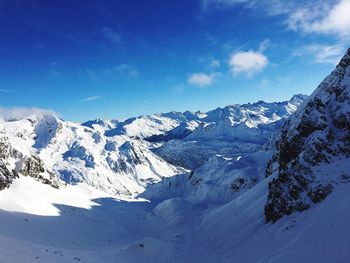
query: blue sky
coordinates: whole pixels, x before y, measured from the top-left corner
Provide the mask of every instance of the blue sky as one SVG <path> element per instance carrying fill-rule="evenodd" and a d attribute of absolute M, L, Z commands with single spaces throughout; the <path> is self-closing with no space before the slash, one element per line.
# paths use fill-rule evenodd
<path fill-rule="evenodd" d="M 273 101 L 286 100 L 296 93 L 310 94 L 332 69 L 349 45 L 350 23 L 350 0 L 331 1 L 233 0 L 181 0 L 177 1 L 151 0 L 77 0 L 73 1 L 39 0 L 0 0 L 0 111 L 22 110 L 29 111 L 33 108 L 51 109 L 67 120 L 81 121 L 98 117 L 105 118 L 125 118 L 137 115 L 174 110 L 206 110 L 230 104 L 251 102 L 259 100 Z"/>

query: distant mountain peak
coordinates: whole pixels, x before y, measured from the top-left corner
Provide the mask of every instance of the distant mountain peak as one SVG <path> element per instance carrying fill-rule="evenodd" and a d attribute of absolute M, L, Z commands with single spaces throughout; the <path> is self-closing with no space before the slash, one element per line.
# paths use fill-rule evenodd
<path fill-rule="evenodd" d="M 302 94 L 295 94 L 290 100 L 290 102 L 295 101 L 301 101 L 299 100 L 303 101 L 307 99 L 308 97 L 308 95 Z"/>

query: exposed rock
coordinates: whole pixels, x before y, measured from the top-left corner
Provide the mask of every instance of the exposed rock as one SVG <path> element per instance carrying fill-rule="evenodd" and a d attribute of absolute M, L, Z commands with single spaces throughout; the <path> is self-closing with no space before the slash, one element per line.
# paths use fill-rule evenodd
<path fill-rule="evenodd" d="M 350 149 L 350 48 L 336 68 L 320 85 L 310 97 L 287 121 L 276 143 L 276 149 L 274 154 L 267 166 L 266 175 L 275 177 L 269 185 L 268 199 L 265 208 L 266 222 L 274 222 L 283 217 L 297 211 L 300 212 L 309 208 L 312 204 L 320 202 L 326 198 L 333 190 L 337 183 L 345 181 L 340 178 L 348 172 L 345 164 L 349 161 Z"/>
<path fill-rule="evenodd" d="M 42 183 L 50 185 L 55 188 L 59 188 L 59 184 L 60 184 L 56 176 L 51 172 L 46 170 L 46 169 L 42 160 L 35 156 L 31 156 L 31 157 L 26 158 L 23 163 L 23 167 L 19 172 L 25 176 L 29 176 L 34 178 L 37 180 L 42 182 Z"/>
<path fill-rule="evenodd" d="M 0 161 L 0 190 L 2 190 L 9 187 L 13 180 L 14 179 L 18 177 L 18 175 L 16 171 L 10 171 L 2 161 L 1 159 Z"/>
<path fill-rule="evenodd" d="M 5 136 L 1 136 L 0 139 L 0 190 L 2 190 L 8 187 L 9 187 L 13 180 L 14 179 L 18 177 L 18 175 L 16 171 L 10 168 L 10 167 L 6 160 L 12 156 L 17 157 L 19 156 L 19 153 L 11 147 L 9 143 L 7 138 Z"/>

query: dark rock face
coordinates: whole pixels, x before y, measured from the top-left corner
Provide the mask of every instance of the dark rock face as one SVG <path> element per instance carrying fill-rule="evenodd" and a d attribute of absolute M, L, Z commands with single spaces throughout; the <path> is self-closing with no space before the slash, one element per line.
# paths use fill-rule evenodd
<path fill-rule="evenodd" d="M 232 181 L 232 182 L 230 186 L 231 190 L 235 192 L 240 192 L 243 190 L 252 188 L 258 181 L 259 180 L 255 178 L 251 178 L 241 176 Z"/>
<path fill-rule="evenodd" d="M 275 176 L 269 185 L 269 191 L 265 211 L 266 222 L 274 222 L 286 215 L 308 209 L 311 205 L 322 201 L 331 193 L 338 183 L 348 182 L 349 178 L 350 156 L 350 48 L 336 68 L 320 85 L 310 97 L 287 121 L 276 143 L 276 149 L 272 159 L 267 163 L 266 176 Z"/>
<path fill-rule="evenodd" d="M 14 171 L 10 171 L 2 161 L 0 161 L 0 190 L 2 190 L 9 187 L 13 180 L 14 179 L 18 177 L 18 174 Z"/>
<path fill-rule="evenodd" d="M 24 162 L 23 167 L 19 172 L 25 176 L 29 176 L 34 178 L 37 180 L 42 182 L 42 183 L 50 185 L 55 188 L 59 188 L 59 183 L 55 176 L 52 172 L 46 170 L 42 161 L 42 160 L 35 156 L 31 156 L 31 157 L 25 159 Z M 42 175 L 45 171 L 49 174 L 49 178 L 47 178 Z"/>
<path fill-rule="evenodd" d="M 12 156 L 19 156 L 19 153 L 13 149 L 12 148 L 5 137 L 1 137 L 0 140 L 0 190 L 2 190 L 9 187 L 13 180 L 14 179 L 18 177 L 18 175 L 16 171 L 10 169 L 6 163 L 6 159 Z"/>

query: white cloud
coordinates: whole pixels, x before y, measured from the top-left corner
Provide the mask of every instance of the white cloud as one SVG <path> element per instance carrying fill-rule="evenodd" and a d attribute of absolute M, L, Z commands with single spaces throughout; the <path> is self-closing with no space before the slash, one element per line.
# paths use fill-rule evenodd
<path fill-rule="evenodd" d="M 87 97 L 80 100 L 80 102 L 87 102 L 97 100 L 102 98 L 102 96 L 89 96 L 91 97 Z"/>
<path fill-rule="evenodd" d="M 293 0 L 288 1 L 282 0 L 200 0 L 202 9 L 203 12 L 208 12 L 212 9 L 228 8 L 236 5 L 240 5 L 245 8 L 255 9 L 259 15 L 263 14 L 268 16 L 283 15 L 288 28 L 295 31 L 300 31 L 304 33 L 331 34 L 336 35 L 339 37 L 350 37 L 350 0 L 305 0 L 307 1 Z"/>
<path fill-rule="evenodd" d="M 345 51 L 345 50 L 342 44 L 331 45 L 311 44 L 313 45 L 309 45 L 302 47 L 294 52 L 295 57 L 296 56 L 305 56 L 310 55 L 312 56 L 315 63 L 323 63 L 332 64 L 334 65 L 338 63 Z"/>
<path fill-rule="evenodd" d="M 0 118 L 5 120 L 22 119 L 34 116 L 48 115 L 52 115 L 57 117 L 60 115 L 54 111 L 50 109 L 34 108 L 36 107 L 31 108 L 23 107 L 9 107 L 11 108 L 4 107 L 0 107 Z"/>
<path fill-rule="evenodd" d="M 240 5 L 246 8 L 255 8 L 261 10 L 263 7 L 264 11 L 264 14 L 269 15 L 278 15 L 286 13 L 290 11 L 294 7 L 293 3 L 299 0 L 292 1 L 274 0 L 200 0 L 202 12 L 207 13 L 213 8 L 218 9 L 222 9 L 231 7 L 236 5 Z"/>
<path fill-rule="evenodd" d="M 291 14 L 288 21 L 288 25 L 291 29 L 295 30 L 299 30 L 308 33 L 334 34 L 343 37 L 350 37 L 350 0 L 341 0 L 332 6 L 326 2 L 322 5 L 317 6 L 311 6 L 298 9 L 297 11 Z"/>
<path fill-rule="evenodd" d="M 209 86 L 213 84 L 215 80 L 216 74 L 208 74 L 200 72 L 198 73 L 193 73 L 189 75 L 187 80 L 188 84 L 195 86 L 202 87 L 204 87 Z"/>
<path fill-rule="evenodd" d="M 101 33 L 104 38 L 110 41 L 114 44 L 122 44 L 122 38 L 120 34 L 121 33 L 116 32 L 110 28 L 108 27 L 104 27 L 101 29 Z"/>
<path fill-rule="evenodd" d="M 237 52 L 232 54 L 229 60 L 229 64 L 230 70 L 234 75 L 241 74 L 245 74 L 249 77 L 256 73 L 260 72 L 267 66 L 268 62 L 268 58 L 263 54 L 262 53 L 250 50 L 250 51 L 241 52 Z"/>

